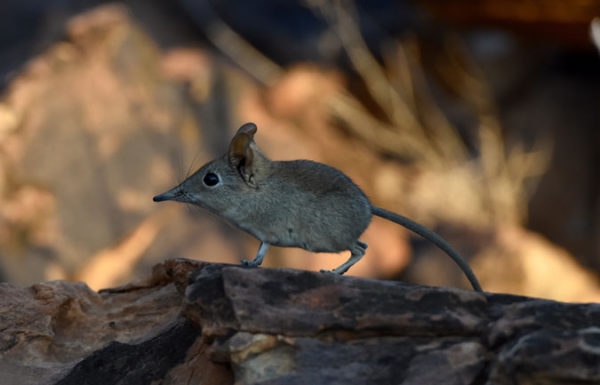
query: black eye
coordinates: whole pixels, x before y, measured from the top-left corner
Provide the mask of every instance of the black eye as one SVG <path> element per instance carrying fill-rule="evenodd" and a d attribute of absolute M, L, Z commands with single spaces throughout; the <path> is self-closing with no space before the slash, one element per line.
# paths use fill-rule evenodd
<path fill-rule="evenodd" d="M 214 173 L 210 172 L 206 174 L 203 179 L 204 184 L 208 186 L 212 186 L 216 185 L 219 181 L 219 177 Z"/>

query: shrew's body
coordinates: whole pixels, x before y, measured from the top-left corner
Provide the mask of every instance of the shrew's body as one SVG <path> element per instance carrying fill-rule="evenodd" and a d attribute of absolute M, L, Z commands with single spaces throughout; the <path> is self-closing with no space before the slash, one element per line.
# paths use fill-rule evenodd
<path fill-rule="evenodd" d="M 240 128 L 230 144 L 228 154 L 205 165 L 179 185 L 165 193 L 154 197 L 155 201 L 171 200 L 192 203 L 208 209 L 259 239 L 262 243 L 253 261 L 241 261 L 248 266 L 260 265 L 269 246 L 298 247 L 315 252 L 339 252 L 350 249 L 351 255 L 349 260 L 331 272 L 342 275 L 365 254 L 367 245 L 358 239 L 370 223 L 373 214 L 397 223 L 430 240 L 448 254 L 461 268 L 475 289 L 482 291 L 477 279 L 464 259 L 438 235 L 425 227 L 405 217 L 371 205 L 365 194 L 342 172 L 330 166 L 307 160 L 283 161 L 271 161 L 259 151 L 253 139 L 257 129 L 253 123 L 247 123 Z"/>

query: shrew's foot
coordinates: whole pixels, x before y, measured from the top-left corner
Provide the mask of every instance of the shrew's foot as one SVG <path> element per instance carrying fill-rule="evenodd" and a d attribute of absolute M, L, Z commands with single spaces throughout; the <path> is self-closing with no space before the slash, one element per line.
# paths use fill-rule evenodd
<path fill-rule="evenodd" d="M 243 266 L 248 267 L 258 267 L 259 265 L 260 264 L 255 261 L 251 261 L 242 259 L 240 261 Z"/>

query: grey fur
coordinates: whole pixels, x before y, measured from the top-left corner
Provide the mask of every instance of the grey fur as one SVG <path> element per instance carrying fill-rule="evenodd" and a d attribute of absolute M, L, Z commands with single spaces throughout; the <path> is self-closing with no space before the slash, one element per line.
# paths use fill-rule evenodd
<path fill-rule="evenodd" d="M 257 127 L 249 122 L 241 127 L 231 143 L 229 153 L 205 165 L 175 188 L 155 197 L 155 201 L 171 200 L 195 204 L 213 212 L 259 239 L 263 243 L 254 261 L 241 261 L 248 266 L 256 266 L 260 264 L 269 245 L 288 247 L 298 247 L 315 252 L 339 252 L 350 249 L 351 255 L 348 261 L 331 272 L 343 274 L 364 255 L 367 247 L 359 238 L 369 224 L 373 214 L 389 219 L 406 227 L 406 223 L 371 205 L 364 193 L 342 172 L 330 166 L 307 160 L 281 161 L 271 161 L 260 152 L 252 139 Z M 468 266 L 452 248 L 433 232 L 418 224 L 421 235 L 447 251 L 452 250 L 455 261 L 457 255 L 461 262 L 457 262 L 471 281 L 475 289 L 481 291 L 479 284 Z M 210 172 L 219 178 L 219 182 L 212 186 L 205 185 L 204 180 Z"/>

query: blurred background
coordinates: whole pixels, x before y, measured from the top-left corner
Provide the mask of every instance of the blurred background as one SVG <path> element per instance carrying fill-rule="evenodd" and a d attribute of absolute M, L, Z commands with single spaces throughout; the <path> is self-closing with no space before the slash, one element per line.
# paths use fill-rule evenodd
<path fill-rule="evenodd" d="M 152 197 L 176 185 L 207 161 L 223 154 L 236 128 L 250 120 L 259 126 L 256 143 L 271 160 L 312 159 L 342 169 L 365 191 L 375 205 L 403 214 L 437 231 L 468 259 L 486 290 L 573 301 L 600 301 L 600 60 L 588 33 L 593 16 L 600 16 L 600 1 L 518 0 L 465 0 L 289 1 L 259 0 L 243 2 L 194 0 L 105 2 L 98 0 L 2 0 L 0 8 L 0 280 L 20 285 L 54 279 L 83 280 L 95 289 L 119 285 L 148 274 L 155 263 L 174 257 L 234 263 L 255 256 L 259 241 L 202 210 L 175 203 L 152 203 Z M 436 247 L 394 224 L 375 218 L 361 240 L 370 244 L 366 256 L 347 274 L 436 285 L 469 286 L 459 269 Z M 339 266 L 349 255 L 323 254 L 273 247 L 263 265 L 314 270 Z"/>

